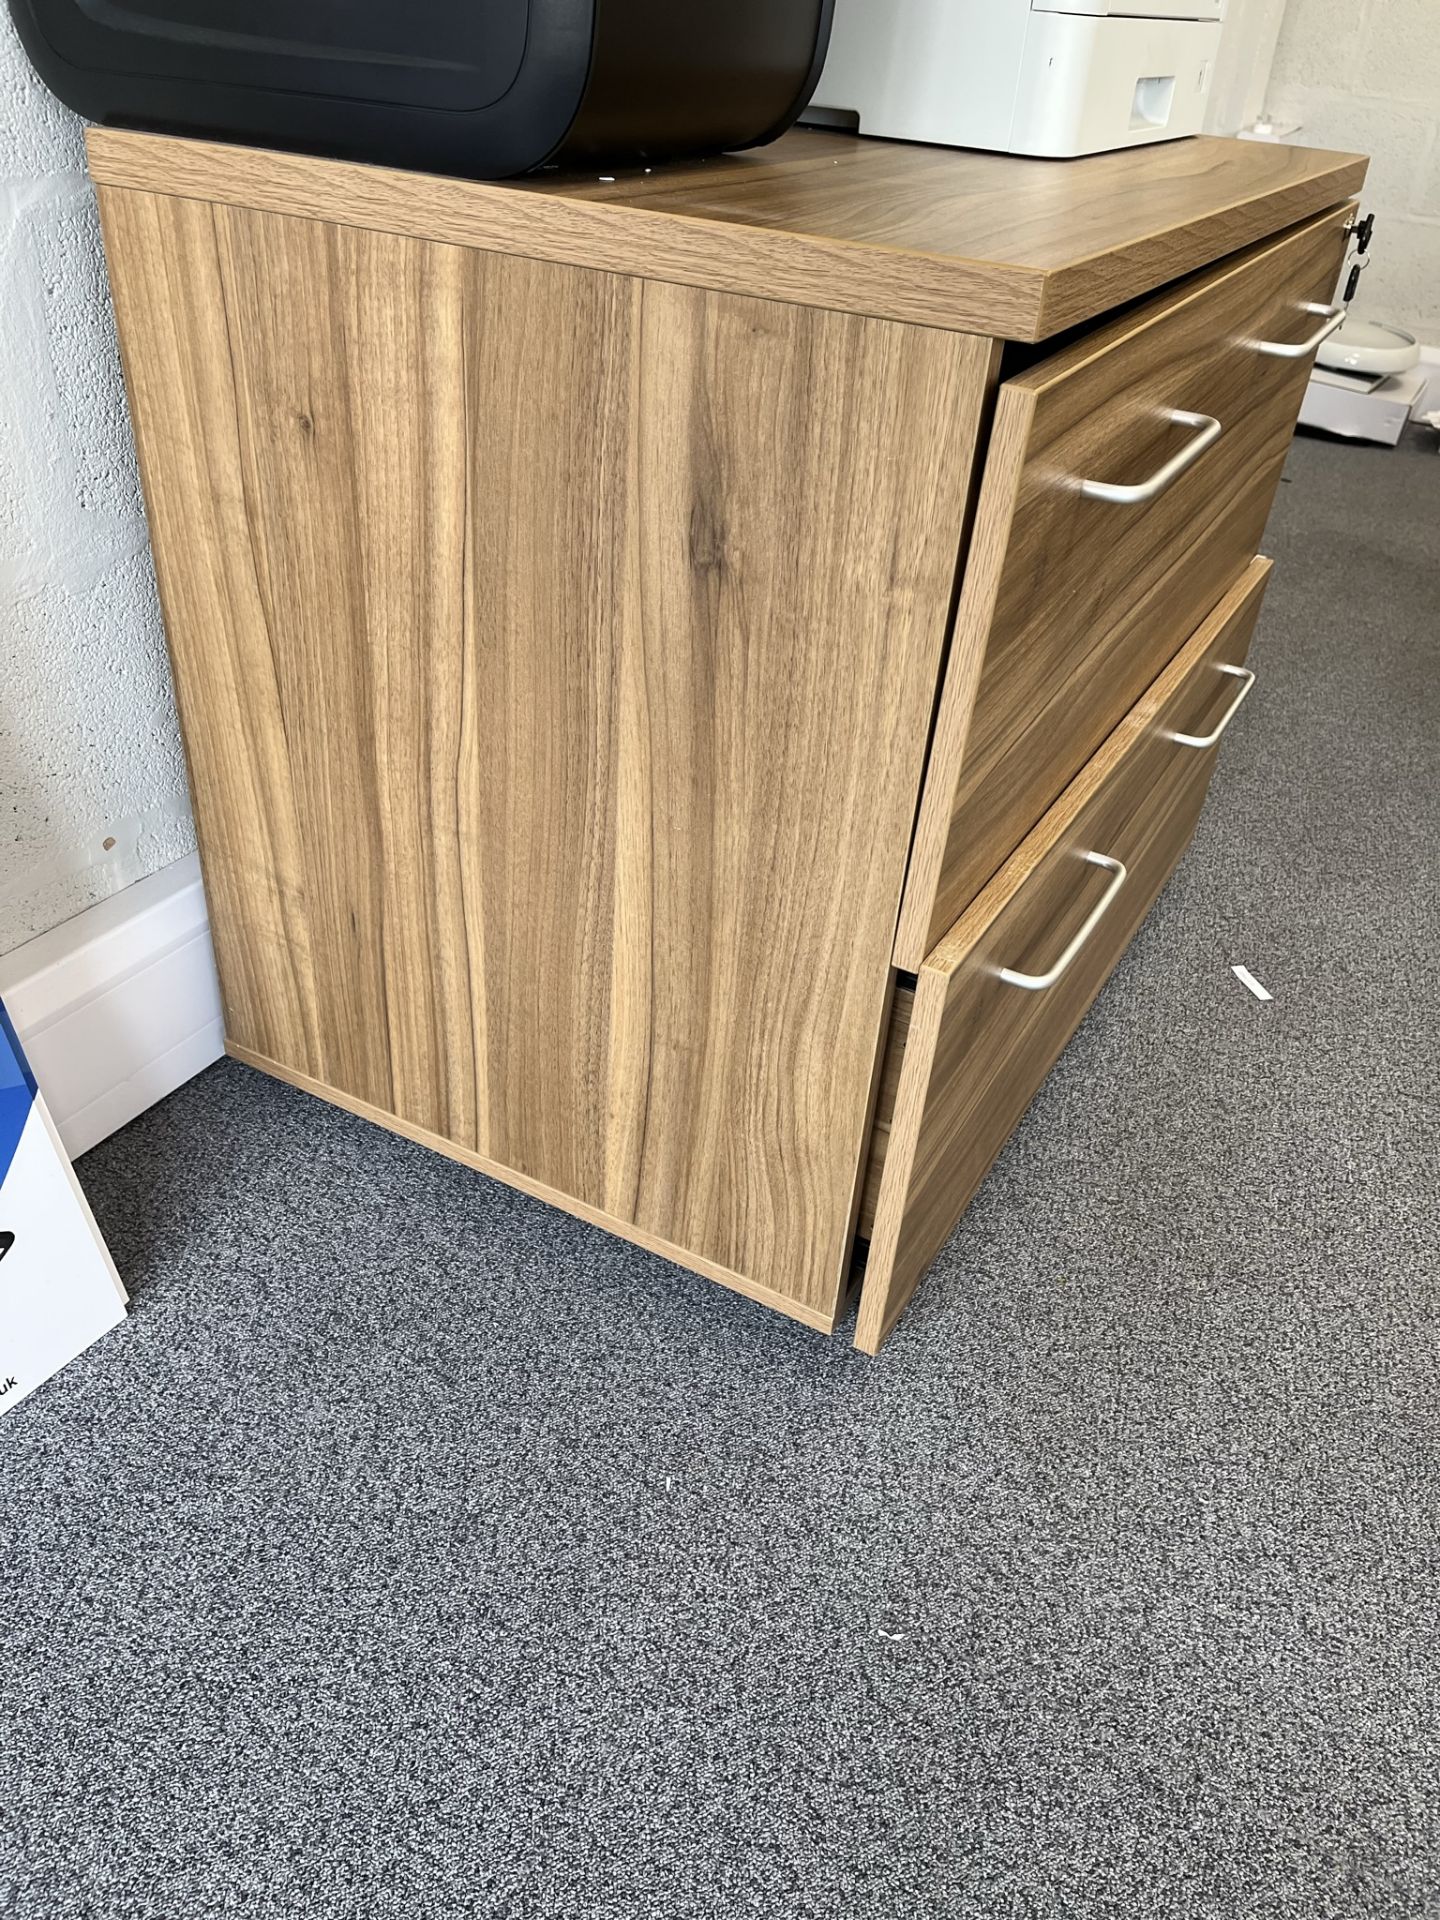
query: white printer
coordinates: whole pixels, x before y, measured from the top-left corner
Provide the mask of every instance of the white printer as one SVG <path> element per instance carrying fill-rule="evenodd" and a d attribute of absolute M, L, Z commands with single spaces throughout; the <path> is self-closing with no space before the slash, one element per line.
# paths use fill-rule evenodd
<path fill-rule="evenodd" d="M 836 0 L 831 49 L 809 118 L 823 124 L 856 124 L 867 135 L 1040 156 L 1067 157 L 1174 139 L 1201 131 L 1220 41 L 1226 0 Z"/>

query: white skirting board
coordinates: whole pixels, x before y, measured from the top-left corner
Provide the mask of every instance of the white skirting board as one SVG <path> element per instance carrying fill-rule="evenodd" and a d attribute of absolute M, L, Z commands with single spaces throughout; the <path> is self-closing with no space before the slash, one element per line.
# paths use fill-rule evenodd
<path fill-rule="evenodd" d="M 67 1150 L 73 1159 L 104 1139 L 218 1059 L 223 1051 L 222 1014 L 198 859 L 192 854 L 0 958 L 0 992 Z"/>

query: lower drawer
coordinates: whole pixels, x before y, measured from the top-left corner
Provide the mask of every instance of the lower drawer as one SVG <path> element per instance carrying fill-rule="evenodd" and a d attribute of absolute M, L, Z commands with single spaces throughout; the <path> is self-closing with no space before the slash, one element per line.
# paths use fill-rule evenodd
<path fill-rule="evenodd" d="M 870 1241 L 856 1341 L 867 1352 L 878 1350 L 1049 1071 L 1123 953 L 1191 838 L 1213 772 L 1220 738 L 1254 680 L 1244 666 L 1269 571 L 1269 562 L 1258 559 L 921 967 L 913 986 L 898 989 L 859 1231 Z"/>

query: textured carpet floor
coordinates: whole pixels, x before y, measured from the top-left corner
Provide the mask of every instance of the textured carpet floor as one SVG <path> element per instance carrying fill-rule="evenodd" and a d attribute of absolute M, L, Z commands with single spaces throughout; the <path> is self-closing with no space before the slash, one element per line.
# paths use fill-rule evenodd
<path fill-rule="evenodd" d="M 1440 1914 L 1440 1273 L 1437 1269 L 1437 797 L 1440 457 L 1300 442 L 1268 542 L 1280 565 L 1258 641 L 1259 689 L 1234 730 L 1196 847 L 878 1363 L 233 1065 L 220 1066 L 84 1160 L 81 1173 L 135 1297 L 132 1321 L 0 1425 L 0 1914 L 24 1920 L 496 1915 L 550 1919 L 1319 1919 Z M 1245 961 L 1277 996 L 1262 1007 L 1229 972 Z"/>

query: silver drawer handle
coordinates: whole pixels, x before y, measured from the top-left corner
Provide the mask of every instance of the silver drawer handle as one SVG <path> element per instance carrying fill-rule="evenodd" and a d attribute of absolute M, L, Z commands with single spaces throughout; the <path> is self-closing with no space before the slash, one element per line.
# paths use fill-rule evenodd
<path fill-rule="evenodd" d="M 1300 308 L 1301 313 L 1323 316 L 1323 324 L 1307 339 L 1298 343 L 1285 343 L 1263 340 L 1254 343 L 1256 350 L 1263 354 L 1285 360 L 1304 359 L 1340 328 L 1346 317 L 1345 307 L 1306 301 Z"/>
<path fill-rule="evenodd" d="M 1222 423 L 1210 415 L 1167 408 L 1162 417 L 1172 424 L 1196 428 L 1196 434 L 1178 454 L 1146 481 L 1135 485 L 1124 485 L 1082 479 L 1079 489 L 1084 496 L 1117 504 L 1145 504 L 1162 495 L 1223 433 Z"/>
<path fill-rule="evenodd" d="M 1242 683 L 1232 703 L 1214 730 L 1206 736 L 1200 736 L 1174 732 L 1167 736 L 1175 742 L 1189 748 L 1208 749 L 1218 743 L 1253 689 L 1257 677 L 1254 671 L 1247 668 L 1223 664 L 1217 669 L 1223 673 L 1238 678 Z"/>
<path fill-rule="evenodd" d="M 1114 877 L 1104 895 L 1054 966 L 1045 975 L 1029 975 L 1006 968 L 999 971 L 999 978 L 1007 984 L 1028 991 L 1043 991 L 1053 986 L 1065 975 L 1088 942 L 1128 879 L 1128 869 L 1119 860 L 1088 850 L 1081 856 L 1084 861 L 1110 872 Z"/>

